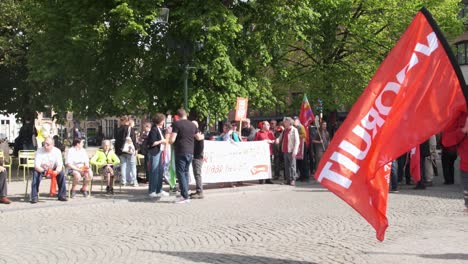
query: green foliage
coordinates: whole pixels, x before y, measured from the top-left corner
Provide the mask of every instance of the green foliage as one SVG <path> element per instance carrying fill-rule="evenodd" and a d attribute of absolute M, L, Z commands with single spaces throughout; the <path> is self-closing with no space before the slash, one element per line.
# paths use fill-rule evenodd
<path fill-rule="evenodd" d="M 225 117 L 230 109 L 235 107 L 236 97 L 249 97 L 249 109 L 275 110 L 277 106 L 286 111 L 298 112 L 299 104 L 290 102 L 291 93 L 306 93 L 312 103 L 321 97 L 327 110 L 352 105 L 383 59 L 422 6 L 428 8 L 449 38 L 457 37 L 463 25 L 458 18 L 459 1 L 451 0 L 402 1 L 392 0 L 369 0 L 365 1 L 347 0 L 253 0 L 249 1 L 185 0 L 166 1 L 160 0 L 85 0 L 79 1 L 57 0 L 2 0 L 0 4 L 0 76 L 2 95 L 12 99 L 0 101 L 0 110 L 7 112 L 29 112 L 51 106 L 58 112 L 73 111 L 76 117 L 148 113 L 174 111 L 184 104 L 184 77 L 188 84 L 188 107 L 199 117 L 214 116 Z M 157 23 L 156 19 L 162 6 L 170 8 L 169 23 Z"/>

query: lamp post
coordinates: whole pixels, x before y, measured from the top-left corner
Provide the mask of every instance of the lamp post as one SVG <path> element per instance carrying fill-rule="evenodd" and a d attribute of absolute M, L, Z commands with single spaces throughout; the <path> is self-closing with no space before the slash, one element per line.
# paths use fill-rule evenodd
<path fill-rule="evenodd" d="M 184 81 L 184 108 L 187 112 L 188 110 L 188 77 L 189 69 L 193 69 L 196 67 L 191 67 L 187 62 L 184 67 L 184 71 L 183 75 Z"/>

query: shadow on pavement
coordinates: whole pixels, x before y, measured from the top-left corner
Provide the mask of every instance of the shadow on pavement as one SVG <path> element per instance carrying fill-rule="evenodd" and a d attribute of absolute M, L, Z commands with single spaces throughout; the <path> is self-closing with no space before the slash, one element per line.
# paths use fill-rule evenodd
<path fill-rule="evenodd" d="M 421 254 L 401 253 L 380 252 L 366 252 L 366 254 L 385 255 L 401 255 L 412 256 L 416 256 L 429 259 L 453 260 L 468 260 L 468 254 L 464 253 L 455 253 L 435 254 Z"/>
<path fill-rule="evenodd" d="M 298 261 L 287 259 L 279 259 L 268 257 L 261 256 L 241 255 L 222 253 L 200 252 L 192 252 L 170 251 L 144 250 L 139 249 L 141 251 L 150 252 L 164 254 L 176 257 L 180 257 L 193 262 L 210 263 L 262 263 L 277 264 L 281 263 L 296 264 L 313 264 L 316 262 Z"/>

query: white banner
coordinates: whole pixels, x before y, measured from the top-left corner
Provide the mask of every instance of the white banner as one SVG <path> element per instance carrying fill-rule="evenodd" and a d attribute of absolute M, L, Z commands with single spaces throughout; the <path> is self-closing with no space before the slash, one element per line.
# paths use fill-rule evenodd
<path fill-rule="evenodd" d="M 239 142 L 211 141 L 205 140 L 204 145 L 204 159 L 202 171 L 202 183 L 233 182 L 238 181 L 248 181 L 262 179 L 271 179 L 271 171 L 270 148 L 269 144 L 263 141 L 247 142 Z M 191 185 L 195 183 L 192 173 Z"/>

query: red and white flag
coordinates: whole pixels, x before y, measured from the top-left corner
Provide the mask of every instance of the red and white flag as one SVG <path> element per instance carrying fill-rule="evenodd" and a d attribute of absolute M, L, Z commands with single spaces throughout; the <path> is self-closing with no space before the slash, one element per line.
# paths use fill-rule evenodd
<path fill-rule="evenodd" d="M 459 113 L 465 111 L 466 105 L 462 89 L 465 89 L 464 79 L 447 42 L 443 37 L 429 12 L 423 8 L 415 17 L 396 45 L 381 65 L 361 96 L 355 104 L 345 121 L 340 127 L 320 162 L 315 179 L 350 205 L 368 221 L 376 231 L 376 239 L 383 240 L 388 223 L 386 215 L 389 180 L 388 169 L 384 166 L 443 129 L 457 117 Z"/>

